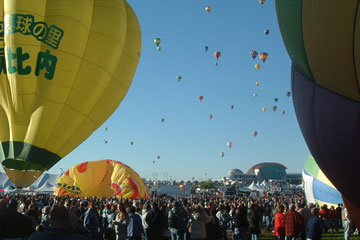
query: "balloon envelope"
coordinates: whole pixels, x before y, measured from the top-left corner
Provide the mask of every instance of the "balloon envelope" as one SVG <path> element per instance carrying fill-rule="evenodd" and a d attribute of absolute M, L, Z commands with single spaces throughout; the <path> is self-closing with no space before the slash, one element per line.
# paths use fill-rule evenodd
<path fill-rule="evenodd" d="M 103 197 L 116 197 L 137 199 L 138 198 L 148 198 L 149 196 L 147 188 L 139 175 L 132 169 L 128 166 L 118 161 L 110 160 L 100 160 L 98 161 L 85 162 L 75 166 L 70 169 L 58 179 L 54 193 L 57 196 L 92 197 L 90 196 Z"/>
<path fill-rule="evenodd" d="M 140 28 L 136 15 L 125 0 L 93 1 L 19 1 L 5 0 L 1 2 L 0 17 L 9 23 L 14 23 L 13 28 L 8 28 L 0 39 L 0 49 L 6 49 L 6 56 L 0 56 L 2 62 L 0 92 L 0 123 L 1 155 L 0 160 L 7 174 L 14 184 L 19 187 L 29 186 L 41 173 L 50 168 L 88 138 L 116 109 L 128 91 L 138 64 L 141 48 L 141 37 Z"/>

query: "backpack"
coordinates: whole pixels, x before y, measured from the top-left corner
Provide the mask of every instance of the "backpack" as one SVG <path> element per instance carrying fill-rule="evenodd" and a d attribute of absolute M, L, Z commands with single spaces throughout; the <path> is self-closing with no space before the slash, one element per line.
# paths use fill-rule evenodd
<path fill-rule="evenodd" d="M 170 210 L 171 212 L 170 217 L 168 219 L 168 226 L 171 228 L 176 228 L 177 226 L 177 222 L 178 216 L 177 211 L 171 210 Z"/>

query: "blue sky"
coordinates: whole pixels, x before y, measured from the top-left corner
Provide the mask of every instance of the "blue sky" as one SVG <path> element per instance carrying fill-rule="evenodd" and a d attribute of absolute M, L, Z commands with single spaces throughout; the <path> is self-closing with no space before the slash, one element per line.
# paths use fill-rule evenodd
<path fill-rule="evenodd" d="M 256 0 L 131 0 L 130 3 L 138 16 L 142 30 L 142 50 L 141 57 L 133 83 L 126 97 L 112 116 L 81 145 L 52 168 L 50 172 L 57 173 L 81 162 L 104 159 L 112 159 L 121 161 L 131 166 L 142 176 L 148 178 L 189 179 L 193 177 L 198 180 L 226 176 L 229 169 L 236 168 L 246 171 L 257 162 L 279 162 L 288 167 L 288 172 L 301 172 L 309 151 L 302 137 L 296 118 L 291 98 L 284 96 L 291 89 L 290 78 L 290 60 L 283 44 L 279 30 L 274 3 L 268 0 L 263 6 Z M 248 53 L 252 50 L 269 53 L 269 57 L 264 65 L 258 58 L 254 61 Z M 162 51 L 157 51 L 153 40 L 158 37 L 162 39 Z M 221 56 L 216 67 L 214 51 L 221 51 Z M 257 71 L 253 66 L 257 63 L 261 63 L 261 69 Z M 204 10 L 207 5 L 213 8 L 209 14 Z M 230 150 L 225 144 L 232 140 L 233 146 Z M 273 104 L 278 106 L 276 113 L 271 110 Z M 267 27 L 271 33 L 267 36 L 263 33 Z M 181 83 L 176 80 L 177 74 L 182 76 Z M 204 100 L 200 103 L 197 96 L 203 96 Z M 252 135 L 253 131 L 259 132 L 257 138 Z M 203 49 L 206 45 L 210 47 L 207 52 Z M 275 97 L 279 98 L 278 103 L 273 102 Z M 208 114 L 213 114 L 214 118 L 210 120 Z M 263 106 L 267 108 L 267 112 L 262 111 Z M 225 153 L 224 157 L 219 157 L 221 152 Z M 252 97 L 254 93 L 258 94 L 257 98 Z M 285 115 L 280 114 L 282 110 L 286 111 Z M 260 81 L 260 87 L 254 84 Z M 230 105 L 236 106 L 231 110 Z"/>

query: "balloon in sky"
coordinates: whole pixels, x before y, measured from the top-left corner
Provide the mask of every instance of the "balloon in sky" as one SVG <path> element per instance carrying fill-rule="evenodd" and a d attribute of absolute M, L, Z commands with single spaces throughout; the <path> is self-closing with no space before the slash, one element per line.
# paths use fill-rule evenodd
<path fill-rule="evenodd" d="M 199 96 L 198 98 L 200 102 L 205 98 L 203 96 Z"/>
<path fill-rule="evenodd" d="M 264 62 L 267 60 L 269 55 L 267 54 L 269 53 L 263 52 L 262 53 L 261 52 L 259 56 L 260 60 L 262 60 Z"/>
<path fill-rule="evenodd" d="M 116 109 L 128 91 L 138 64 L 141 48 L 141 35 L 140 28 L 136 15 L 125 0 L 110 0 L 105 3 L 89 1 L 5 1 L 1 4 L 1 18 L 12 28 L 7 28 L 0 40 L 0 48 L 5 50 L 6 56 L 0 56 L 1 60 L 0 109 L 0 124 L 1 153 L 0 161 L 11 181 L 18 187 L 28 187 L 41 173 L 50 168 L 88 138 Z M 82 14 L 78 9 L 83 9 Z M 95 14 L 84 14 L 90 12 Z"/>
<path fill-rule="evenodd" d="M 234 109 L 234 105 L 231 105 L 231 109 Z"/>
<path fill-rule="evenodd" d="M 273 111 L 276 111 L 277 110 L 277 106 L 274 105 L 272 108 Z"/>
<path fill-rule="evenodd" d="M 210 6 L 206 6 L 205 9 L 207 12 L 211 12 L 211 7 Z"/>
<path fill-rule="evenodd" d="M 153 161 L 152 161 L 154 165 L 155 163 L 154 159 Z"/>
<path fill-rule="evenodd" d="M 205 51 L 208 51 L 208 48 L 210 47 L 206 46 L 205 47 Z"/>
<path fill-rule="evenodd" d="M 289 90 L 286 94 L 287 97 L 290 97 L 291 96 L 291 92 Z"/>
<path fill-rule="evenodd" d="M 360 176 L 359 172 L 360 166 L 360 140 L 359 136 L 360 128 L 359 118 L 360 114 L 360 95 L 359 86 L 360 66 L 359 62 L 360 50 L 360 43 L 358 5 L 358 1 L 323 1 L 303 0 L 299 1 L 276 1 L 279 24 L 284 42 L 292 62 L 292 94 L 296 115 L 303 135 L 308 146 L 318 165 L 343 196 L 358 208 L 360 208 L 360 191 L 354 191 L 354 183 L 360 183 Z M 332 37 L 323 39 L 330 31 Z M 360 227 L 360 222 L 356 223 Z"/>
<path fill-rule="evenodd" d="M 264 4 L 265 2 L 265 0 L 259 0 L 260 5 L 261 4 Z"/>
<path fill-rule="evenodd" d="M 233 147 L 232 146 L 232 142 L 231 141 L 227 142 L 228 149 L 229 148 Z"/>
<path fill-rule="evenodd" d="M 255 85 L 258 86 L 260 85 L 260 82 L 256 82 Z"/>
<path fill-rule="evenodd" d="M 267 36 L 270 32 L 269 29 L 265 29 L 264 32 Z"/>
<path fill-rule="evenodd" d="M 258 133 L 257 131 L 254 131 L 253 134 L 255 137 L 259 134 Z"/>
<path fill-rule="evenodd" d="M 255 69 L 258 70 L 262 67 L 261 66 L 260 64 L 255 64 Z"/>
<path fill-rule="evenodd" d="M 157 159 L 160 160 L 160 156 L 157 156 Z"/>
<path fill-rule="evenodd" d="M 262 108 L 262 111 L 265 112 L 267 111 L 267 108 L 263 107 L 265 108 Z"/>
<path fill-rule="evenodd" d="M 254 99 L 255 98 L 258 96 L 255 92 L 253 95 Z"/>
<path fill-rule="evenodd" d="M 252 51 L 251 50 L 250 55 L 254 60 L 258 55 L 258 52 L 256 51 Z"/>
<path fill-rule="evenodd" d="M 108 142 L 108 141 L 104 139 L 104 143 L 107 144 Z"/>
<path fill-rule="evenodd" d="M 278 98 L 274 98 L 274 101 L 277 102 L 278 102 Z"/>
<path fill-rule="evenodd" d="M 146 186 L 139 175 L 132 169 L 128 166 L 118 161 L 110 160 L 101 160 L 97 161 L 85 162 L 71 168 L 58 179 L 54 193 L 57 196 L 91 197 L 93 196 L 100 197 L 116 197 L 136 199 L 139 198 L 149 198 L 149 194 Z"/>
<path fill-rule="evenodd" d="M 109 130 L 107 129 L 109 128 L 105 127 L 105 131 Z"/>
<path fill-rule="evenodd" d="M 213 114 L 210 114 L 209 117 L 211 120 L 213 118 Z"/>
<path fill-rule="evenodd" d="M 178 82 L 179 80 L 180 82 L 182 78 L 179 74 L 177 77 Z"/>
<path fill-rule="evenodd" d="M 223 152 L 221 152 L 220 155 L 222 157 L 224 157 L 225 153 Z M 205 175 L 207 175 L 206 173 Z"/>
<path fill-rule="evenodd" d="M 283 110 L 281 113 L 283 115 L 285 115 L 286 111 Z"/>
<path fill-rule="evenodd" d="M 134 143 L 132 140 L 130 143 L 131 146 L 135 144 Z"/>
<path fill-rule="evenodd" d="M 163 118 L 162 117 L 161 122 L 164 123 L 165 119 Z"/>
<path fill-rule="evenodd" d="M 219 59 L 220 55 L 221 57 L 221 52 L 217 51 L 214 53 L 215 58 L 218 59 Z"/>
<path fill-rule="evenodd" d="M 158 47 L 161 43 L 161 39 L 159 38 L 155 38 L 154 41 L 154 42 Z"/>
<path fill-rule="evenodd" d="M 157 50 L 160 51 L 162 50 L 161 46 L 157 46 Z"/>
<path fill-rule="evenodd" d="M 341 194 L 334 186 L 321 170 L 311 155 L 309 155 L 306 161 L 304 169 L 302 173 L 302 176 L 304 184 L 304 189 L 307 202 L 317 204 L 321 207 L 325 204 L 329 207 L 333 206 L 336 208 L 338 204 L 343 204 L 343 200 Z"/>

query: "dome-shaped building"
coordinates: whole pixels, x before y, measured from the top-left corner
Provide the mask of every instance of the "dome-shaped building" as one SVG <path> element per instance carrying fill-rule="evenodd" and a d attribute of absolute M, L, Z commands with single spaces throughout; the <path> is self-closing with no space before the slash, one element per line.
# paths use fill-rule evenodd
<path fill-rule="evenodd" d="M 286 177 L 286 169 L 288 168 L 281 164 L 272 162 L 265 162 L 267 163 L 263 163 L 257 164 L 248 170 L 247 174 L 255 174 L 260 181 L 267 180 L 265 181 L 274 180 L 284 180 Z"/>
<path fill-rule="evenodd" d="M 242 177 L 243 173 L 240 169 L 234 168 L 235 169 L 231 169 L 228 173 L 230 179 L 238 179 Z"/>

